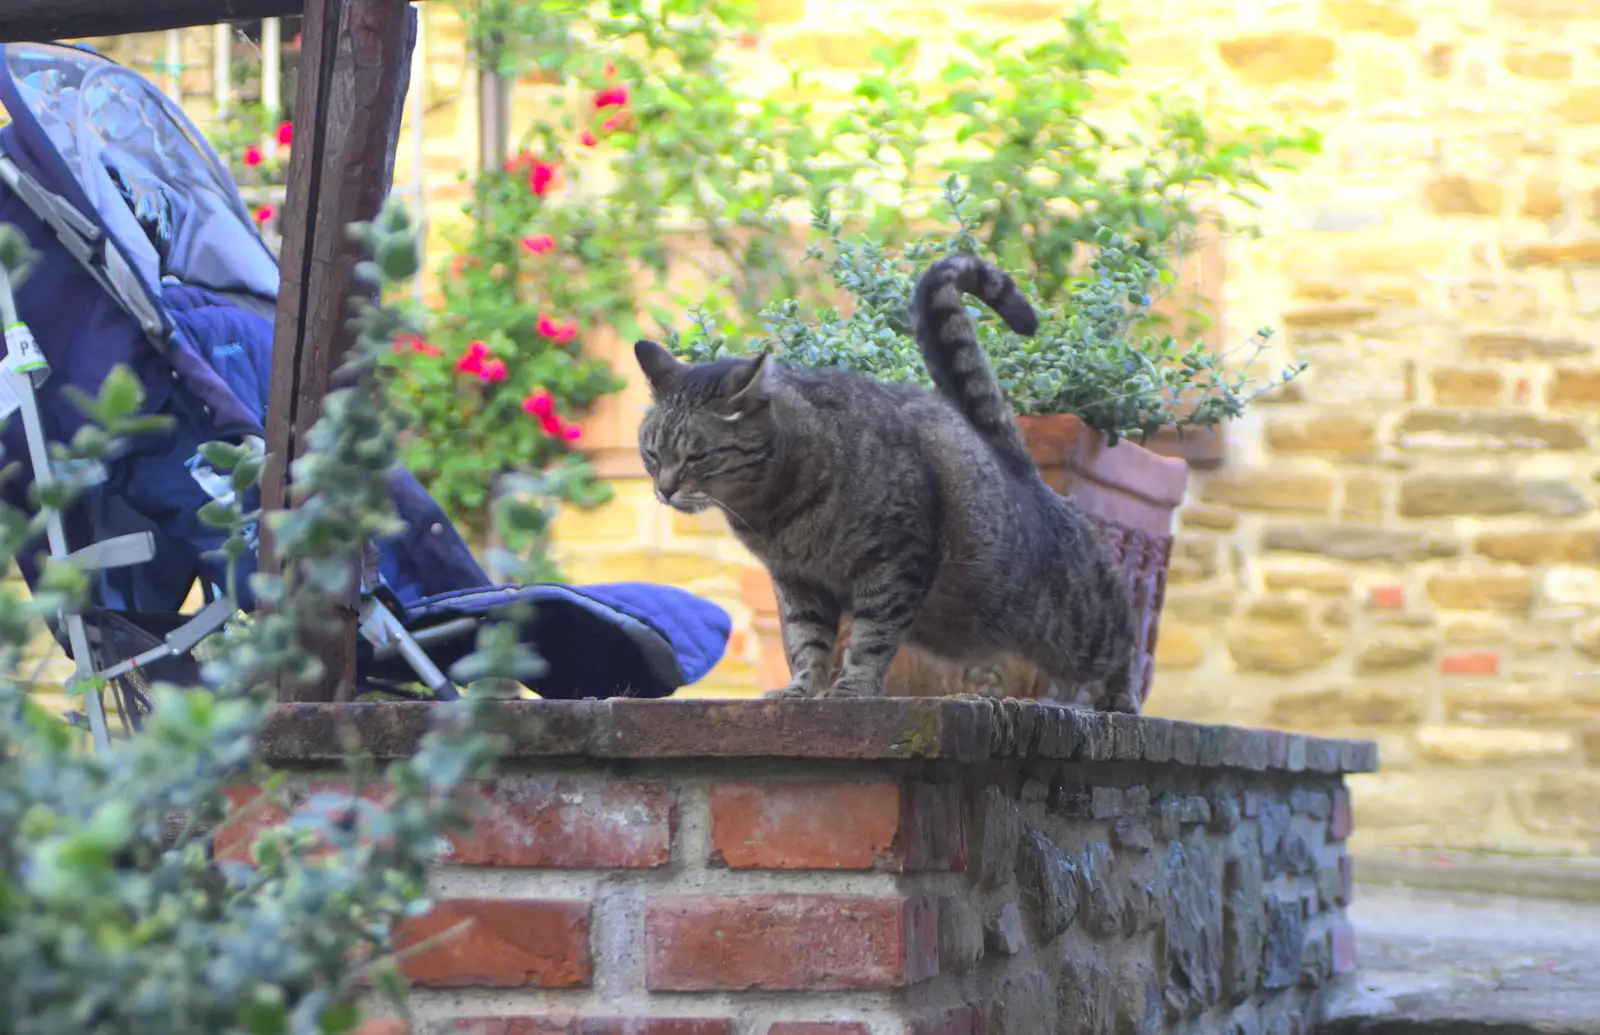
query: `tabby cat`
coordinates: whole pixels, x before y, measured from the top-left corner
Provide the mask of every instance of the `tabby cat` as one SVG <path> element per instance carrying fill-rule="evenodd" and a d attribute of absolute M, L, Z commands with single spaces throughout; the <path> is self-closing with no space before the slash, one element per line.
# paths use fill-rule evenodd
<path fill-rule="evenodd" d="M 640 427 L 641 456 L 661 502 L 690 514 L 715 506 L 725 512 L 733 532 L 770 569 L 781 608 L 793 681 L 770 697 L 852 697 L 881 695 L 890 663 L 903 642 L 911 642 L 943 658 L 974 663 L 1012 653 L 1034 663 L 1054 681 L 1058 700 L 1088 685 L 1100 710 L 1138 712 L 1140 691 L 1131 603 L 1124 577 L 1077 506 L 1041 482 L 961 296 L 970 292 L 994 309 L 1016 333 L 1031 336 L 1038 328 L 1035 312 L 1008 275 L 973 257 L 951 256 L 932 265 L 917 283 L 910 306 L 911 325 L 938 393 L 845 371 L 800 369 L 762 355 L 700 364 L 682 363 L 656 342 L 637 341 L 635 356 L 651 387 L 654 404 Z M 827 686 L 827 669 L 842 614 L 852 617 L 839 677 Z"/>

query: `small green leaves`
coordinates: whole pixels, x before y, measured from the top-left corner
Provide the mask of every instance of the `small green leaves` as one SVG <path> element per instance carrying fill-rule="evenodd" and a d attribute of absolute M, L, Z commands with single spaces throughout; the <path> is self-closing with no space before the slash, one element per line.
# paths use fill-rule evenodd
<path fill-rule="evenodd" d="M 0 267 L 6 271 L 13 291 L 20 287 L 30 271 L 38 256 L 28 243 L 27 239 L 14 227 L 9 224 L 0 224 Z"/>

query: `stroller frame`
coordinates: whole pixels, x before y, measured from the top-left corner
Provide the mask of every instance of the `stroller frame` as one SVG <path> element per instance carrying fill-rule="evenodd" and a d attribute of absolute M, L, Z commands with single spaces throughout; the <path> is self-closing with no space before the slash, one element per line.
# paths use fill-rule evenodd
<path fill-rule="evenodd" d="M 115 735 L 103 693 L 108 686 L 129 737 L 151 710 L 150 684 L 193 686 L 207 682 L 194 648 L 254 605 L 247 581 L 227 595 L 220 531 L 197 519 L 206 498 L 227 505 L 232 484 L 197 453 L 207 440 L 239 442 L 260 453 L 269 408 L 272 321 L 281 284 L 277 259 L 267 248 L 225 165 L 180 108 L 144 78 L 78 43 L 0 43 L 0 103 L 13 118 L 0 129 L 0 219 L 14 222 L 42 258 L 20 294 L 0 275 L 6 350 L 0 351 L 0 415 L 21 411 L 23 420 L 4 426 L 6 451 L 30 461 L 36 484 L 71 478 L 85 487 L 80 504 L 42 516 L 43 534 L 23 545 L 16 559 L 29 586 L 38 591 L 41 562 L 69 560 L 92 575 L 88 601 L 46 620 L 74 664 L 73 689 L 89 691 L 66 715 L 103 752 Z M 399 463 L 388 472 L 387 494 L 402 524 L 394 536 L 367 543 L 359 564 L 357 674 L 359 688 L 414 698 L 455 699 L 461 691 L 445 672 L 473 650 L 473 630 L 510 613 L 523 643 L 539 643 L 540 669 L 516 681 L 545 699 L 661 698 L 706 676 L 725 654 L 731 631 L 730 615 L 711 600 L 677 587 L 642 582 L 497 584 L 423 485 Z M 129 367 L 145 388 L 149 410 L 174 417 L 174 437 L 151 436 L 99 465 L 50 463 L 51 442 L 69 440 L 86 416 L 70 412 L 64 382 L 90 393 L 118 363 Z M 6 504 L 33 511 L 26 477 L 0 486 Z M 188 603 L 197 579 L 204 605 Z"/>
<path fill-rule="evenodd" d="M 85 688 L 85 713 L 67 712 L 68 722 L 86 725 L 96 751 L 109 750 L 111 735 L 99 682 L 112 685 L 125 723 L 135 706 L 117 682 L 143 665 L 186 655 L 205 638 L 222 629 L 237 610 L 226 596 L 213 596 L 210 586 L 204 586 L 208 602 L 182 625 L 165 635 L 162 644 L 128 658 L 107 658 L 92 646 L 83 613 L 58 613 L 75 666 L 75 684 Z M 43 491 L 56 481 L 34 391 L 51 373 L 28 327 L 19 319 L 9 274 L 0 266 L 0 328 L 4 328 L 5 356 L 0 361 L 0 408 L 21 414 L 36 485 Z M 459 697 L 454 684 L 428 656 L 421 643 L 454 635 L 473 622 L 462 620 L 411 634 L 363 578 L 358 630 L 381 658 L 400 655 L 424 685 L 441 700 Z M 53 232 L 83 268 L 104 285 L 107 276 L 91 261 L 99 231 L 65 202 L 26 176 L 0 149 L 0 182 L 12 189 Z M 71 549 L 58 511 L 46 511 L 46 532 L 49 554 L 88 573 L 148 563 L 156 557 L 154 538 L 147 532 L 118 536 Z M 160 322 L 138 312 L 129 312 L 148 332 Z"/>

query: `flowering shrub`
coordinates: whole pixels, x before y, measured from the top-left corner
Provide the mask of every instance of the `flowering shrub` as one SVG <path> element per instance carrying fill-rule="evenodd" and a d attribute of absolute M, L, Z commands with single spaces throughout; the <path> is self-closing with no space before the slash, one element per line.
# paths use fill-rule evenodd
<path fill-rule="evenodd" d="M 264 194 L 264 188 L 281 187 L 286 177 L 290 150 L 294 139 L 294 125 L 258 102 L 246 102 L 232 112 L 228 120 L 210 134 L 210 142 L 228 167 L 233 178 L 247 196 Z M 263 199 L 252 206 L 257 223 L 267 225 L 277 218 L 276 206 Z M 268 140 L 276 144 L 275 148 L 263 147 Z"/>
<path fill-rule="evenodd" d="M 532 122 L 507 166 L 481 173 L 464 210 L 476 218 L 441 275 L 444 304 L 427 340 L 439 353 L 400 347 L 392 360 L 413 425 L 408 461 L 443 503 L 472 522 L 499 472 L 571 458 L 583 437 L 569 438 L 572 415 L 622 383 L 580 349 L 584 335 L 607 325 L 626 338 L 667 332 L 686 308 L 718 336 L 759 337 L 773 312 L 845 290 L 823 263 L 805 263 L 799 229 L 809 211 L 824 207 L 889 251 L 922 239 L 931 221 L 936 239 L 954 236 L 929 185 L 960 172 L 973 201 L 965 233 L 1028 281 L 1044 306 L 1064 306 L 1082 286 L 1074 273 L 1083 244 L 1105 227 L 1136 249 L 1155 289 L 1168 282 L 1194 227 L 1265 186 L 1264 173 L 1317 144 L 1310 134 L 1218 126 L 1179 100 L 1152 101 L 1136 132 L 1114 129 L 1091 109 L 1099 85 L 1127 68 L 1120 35 L 1090 7 L 1062 21 L 1059 32 L 1027 43 L 965 37 L 942 73 L 949 91 L 929 91 L 913 78 L 915 41 L 887 39 L 874 51 L 877 69 L 860 75 L 843 112 L 825 120 L 807 102 L 803 75 L 765 96 L 744 91 L 729 60 L 758 39 L 747 0 L 612 0 L 602 13 L 572 0 L 538 4 L 482 0 L 472 28 L 480 62 L 507 76 L 532 70 L 561 81 L 549 114 Z M 580 503 L 605 498 L 576 475 L 563 483 Z M 1148 422 L 1123 407 L 1103 421 L 1125 430 Z M 1098 389 L 1126 394 L 1102 379 Z"/>

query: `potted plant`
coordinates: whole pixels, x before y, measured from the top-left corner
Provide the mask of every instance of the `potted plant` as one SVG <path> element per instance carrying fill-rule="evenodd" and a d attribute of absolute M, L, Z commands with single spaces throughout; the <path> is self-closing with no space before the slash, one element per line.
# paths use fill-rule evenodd
<path fill-rule="evenodd" d="M 1165 271 L 1151 248 L 1102 226 L 1085 246 L 1054 300 L 1040 302 L 1035 271 L 1012 266 L 1007 270 L 1041 310 L 1041 329 L 1031 338 L 1019 337 L 974 302 L 981 342 L 1017 415 L 1026 441 L 1046 484 L 1075 500 L 1100 529 L 1104 543 L 1126 570 L 1136 609 L 1147 698 L 1171 544 L 1171 519 L 1188 483 L 1186 461 L 1158 455 L 1129 439 L 1171 427 L 1179 431 L 1210 427 L 1239 415 L 1252 398 L 1297 375 L 1304 365 L 1294 365 L 1254 388 L 1247 371 L 1255 354 L 1240 365 L 1200 344 L 1185 346 L 1150 321 Z M 702 316 L 689 336 L 669 335 L 668 346 L 695 363 L 768 349 L 789 364 L 859 371 L 884 380 L 929 384 L 918 346 L 911 336 L 907 302 L 919 273 L 940 256 L 959 249 L 1005 266 L 1005 258 L 980 241 L 958 180 L 953 175 L 944 187 L 954 231 L 928 230 L 902 245 L 887 245 L 868 234 L 849 236 L 826 209 L 818 208 L 812 225 L 826 237 L 808 256 L 826 264 L 834 284 L 849 300 L 848 316 L 835 307 L 811 313 L 793 298 L 776 304 L 766 312 L 768 335 L 736 345 Z M 969 692 L 1037 697 L 1049 686 L 1033 667 L 1019 660 L 960 667 L 907 645 L 899 653 L 889 678 L 889 694 L 936 695 Z M 752 576 L 744 580 L 765 673 L 775 673 L 784 648 L 770 588 Z M 1271 332 L 1262 330 L 1249 343 L 1258 355 Z"/>

